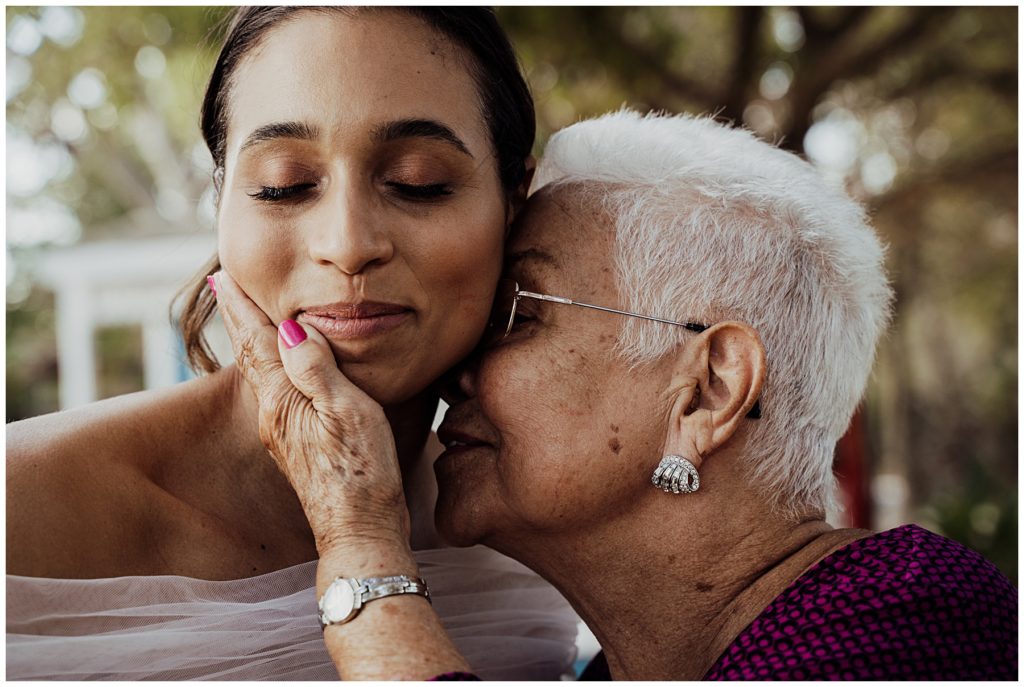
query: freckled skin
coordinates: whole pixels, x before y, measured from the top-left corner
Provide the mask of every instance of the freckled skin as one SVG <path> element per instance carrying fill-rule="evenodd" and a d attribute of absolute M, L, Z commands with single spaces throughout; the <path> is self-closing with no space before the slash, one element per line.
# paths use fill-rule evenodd
<path fill-rule="evenodd" d="M 489 436 L 496 436 L 497 451 L 477 451 L 440 460 L 436 466 L 440 490 L 436 520 L 444 536 L 460 543 L 487 542 L 492 532 L 513 533 L 553 527 L 575 527 L 602 520 L 609 510 L 626 513 L 635 507 L 643 490 L 649 489 L 649 475 L 659 460 L 661 428 L 666 408 L 659 395 L 641 391 L 635 374 L 612 351 L 623 322 L 619 316 L 565 305 L 545 304 L 533 310 L 539 322 L 514 333 L 486 353 L 477 373 L 477 400 Z M 601 269 L 612 253 L 613 228 L 606 217 L 582 211 L 579 201 L 565 188 L 552 195 L 543 189 L 532 197 L 513 231 L 509 253 L 535 246 L 554 256 L 562 264 L 557 269 L 540 266 L 511 274 L 526 288 L 621 309 L 613 272 Z M 599 427 L 612 427 L 613 438 L 600 431 Z"/>
<path fill-rule="evenodd" d="M 440 488 L 436 522 L 444 535 L 459 544 L 486 543 L 537 570 L 561 590 L 598 637 L 615 679 L 700 680 L 732 641 L 808 567 L 839 547 L 867 534 L 862 530 L 832 530 L 819 512 L 808 511 L 796 518 L 773 511 L 771 501 L 744 473 L 753 456 L 746 455 L 749 426 L 744 418 L 762 389 L 766 368 L 765 352 L 756 331 L 741 322 L 719 322 L 700 335 L 689 337 L 677 352 L 633 370 L 613 355 L 623 318 L 572 306 L 545 303 L 529 310 L 508 337 L 485 350 L 475 368 L 459 377 L 460 398 L 452 394 L 447 422 L 488 444 L 439 459 L 435 466 Z M 544 251 L 555 260 L 514 263 L 509 273 L 527 290 L 559 295 L 622 309 L 610 265 L 610 220 L 587 212 L 576 186 L 545 187 L 532 196 L 510 239 L 509 254 Z M 684 453 L 691 447 L 701 473 L 701 490 L 692 494 L 667 494 L 651 487 L 651 474 L 664 452 Z"/>

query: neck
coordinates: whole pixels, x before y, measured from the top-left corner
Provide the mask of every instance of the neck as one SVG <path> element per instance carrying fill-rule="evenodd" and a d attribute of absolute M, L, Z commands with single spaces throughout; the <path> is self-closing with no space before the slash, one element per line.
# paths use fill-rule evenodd
<path fill-rule="evenodd" d="M 232 481 L 245 485 L 253 503 L 278 504 L 272 511 L 292 511 L 292 528 L 311 538 L 304 515 L 296 509 L 298 502 L 292 489 L 259 439 L 257 398 L 237 368 L 233 365 L 210 376 L 217 377 L 218 395 L 225 408 L 219 442 L 223 451 L 220 455 L 234 455 Z M 424 451 L 437 405 L 438 396 L 433 388 L 428 389 L 404 402 L 385 407 L 385 413 L 395 438 L 397 453 L 415 533 L 421 526 L 413 501 L 421 498 L 424 459 Z M 427 524 L 433 532 L 432 520 L 428 511 Z M 433 482 L 429 463 L 426 468 Z"/>
<path fill-rule="evenodd" d="M 432 423 L 437 409 L 439 396 L 433 388 L 429 388 L 419 394 L 401 403 L 385 407 L 385 413 L 395 439 L 398 458 L 404 479 L 415 472 L 422 462 L 424 448 L 431 430 Z"/>
<path fill-rule="evenodd" d="M 835 549 L 868 533 L 864 531 L 835 530 L 818 516 L 792 522 L 774 516 L 749 493 L 738 499 L 733 496 L 716 505 L 653 493 L 643 506 L 616 520 L 562 537 L 534 536 L 502 551 L 532 567 L 559 588 L 598 638 L 614 679 L 700 680 L 734 639 L 783 591 L 809 567 Z M 714 527 L 694 527 L 693 523 L 715 523 Z"/>
<path fill-rule="evenodd" d="M 385 413 L 395 438 L 398 459 L 403 473 L 414 470 L 420 461 L 437 407 L 438 394 L 432 387 L 405 401 L 385 407 Z M 232 442 L 235 446 L 243 447 L 247 453 L 263 456 L 266 452 L 259 439 L 258 430 L 258 402 L 248 383 L 234 365 L 215 374 L 224 376 L 224 385 L 229 387 L 230 409 L 230 427 L 233 431 Z"/>

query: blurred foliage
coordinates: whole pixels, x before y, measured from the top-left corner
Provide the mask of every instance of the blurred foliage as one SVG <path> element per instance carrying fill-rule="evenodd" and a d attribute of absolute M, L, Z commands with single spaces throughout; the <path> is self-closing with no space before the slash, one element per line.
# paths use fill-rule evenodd
<path fill-rule="evenodd" d="M 855 7 L 506 7 L 498 12 L 521 56 L 538 104 L 538 155 L 551 132 L 581 118 L 622 106 L 708 114 L 747 126 L 763 137 L 808 157 L 830 178 L 867 204 L 879 231 L 890 245 L 888 267 L 898 295 L 894 324 L 881 348 L 865 411 L 874 473 L 902 478 L 909 500 L 906 516 L 980 549 L 1016 580 L 1017 468 L 1017 7 Z M 33 254 L 49 246 L 106 236 L 208 230 L 211 222 L 209 162 L 198 132 L 198 107 L 215 51 L 205 38 L 225 8 L 167 7 L 7 8 L 8 261 L 8 418 L 22 417 L 55 408 L 52 301 L 32 281 Z"/>
<path fill-rule="evenodd" d="M 138 391 L 144 389 L 143 352 L 143 334 L 142 327 L 137 325 L 106 326 L 98 329 L 95 335 L 98 362 L 97 369 L 97 389 L 99 398 L 108 398 Z"/>
<path fill-rule="evenodd" d="M 54 411 L 58 406 L 57 359 L 53 296 L 44 291 L 35 289 L 30 297 L 16 307 L 8 306 L 6 324 L 6 418 L 8 422 Z"/>

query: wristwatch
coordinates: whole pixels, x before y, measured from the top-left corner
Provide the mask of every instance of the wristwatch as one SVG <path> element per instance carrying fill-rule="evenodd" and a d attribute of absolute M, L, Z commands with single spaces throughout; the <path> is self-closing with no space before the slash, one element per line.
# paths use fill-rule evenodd
<path fill-rule="evenodd" d="M 322 628 L 331 625 L 343 624 L 353 619 L 365 603 L 381 598 L 401 594 L 417 594 L 430 601 L 430 595 L 426 582 L 420 578 L 403 575 L 359 579 L 338 577 L 332 582 L 318 602 L 319 612 L 318 616 Z"/>

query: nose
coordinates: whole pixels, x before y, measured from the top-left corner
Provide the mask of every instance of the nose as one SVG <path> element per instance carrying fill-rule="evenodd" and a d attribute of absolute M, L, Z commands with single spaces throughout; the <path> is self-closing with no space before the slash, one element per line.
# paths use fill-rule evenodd
<path fill-rule="evenodd" d="M 368 193 L 353 188 L 340 188 L 324 205 L 324 211 L 318 214 L 307 234 L 308 251 L 311 259 L 318 263 L 335 266 L 347 275 L 355 275 L 364 271 L 369 265 L 388 263 L 394 254 L 394 245 L 389 231 L 379 209 L 374 207 Z"/>
<path fill-rule="evenodd" d="M 453 406 L 476 397 L 476 386 L 480 355 L 479 348 L 445 374 L 441 381 L 441 397 L 448 405 Z"/>

